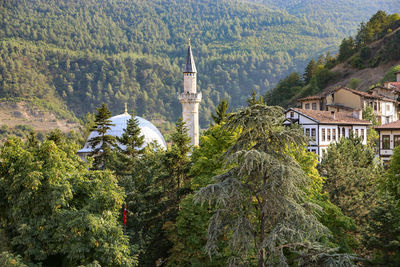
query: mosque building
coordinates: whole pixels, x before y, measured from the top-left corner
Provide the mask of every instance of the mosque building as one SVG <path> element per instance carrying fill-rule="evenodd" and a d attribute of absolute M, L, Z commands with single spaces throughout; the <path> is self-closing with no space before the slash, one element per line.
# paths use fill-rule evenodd
<path fill-rule="evenodd" d="M 159 130 L 152 123 L 145 119 L 138 116 L 134 116 L 138 121 L 138 125 L 140 129 L 141 133 L 144 137 L 144 142 L 143 147 L 147 146 L 148 144 L 156 142 L 164 151 L 167 147 L 163 136 Z M 123 133 L 127 126 L 128 121 L 131 119 L 131 115 L 127 113 L 127 108 L 125 105 L 125 111 L 124 113 L 110 118 L 111 123 L 115 125 L 110 127 L 111 129 L 107 131 L 107 134 L 116 137 L 122 137 Z M 90 134 L 83 148 L 76 153 L 82 158 L 84 158 L 92 153 L 94 149 L 90 146 L 89 140 L 99 135 L 96 131 L 90 132 Z M 124 145 L 118 143 L 118 146 L 123 149 L 125 148 Z"/>
<path fill-rule="evenodd" d="M 182 105 L 182 116 L 188 130 L 188 134 L 191 139 L 191 144 L 196 147 L 199 143 L 199 119 L 198 112 L 199 104 L 201 101 L 202 96 L 201 92 L 197 92 L 197 82 L 196 78 L 197 74 L 197 70 L 195 64 L 191 47 L 190 40 L 188 47 L 186 61 L 183 72 L 184 76 L 184 92 L 178 95 L 178 99 Z M 166 149 L 167 147 L 166 143 L 162 134 L 152 123 L 141 117 L 135 116 L 138 121 L 139 127 L 144 138 L 144 142 L 143 147 L 147 146 L 148 144 L 156 142 L 162 149 Z M 110 118 L 111 123 L 115 125 L 110 127 L 111 129 L 107 131 L 107 134 L 116 137 L 122 137 L 124 131 L 131 116 L 127 111 L 126 104 L 124 113 Z M 90 134 L 83 148 L 76 153 L 82 158 L 84 158 L 92 153 L 94 149 L 90 145 L 89 140 L 99 135 L 96 131 L 90 132 Z M 117 143 L 120 148 L 124 149 L 124 145 Z"/>

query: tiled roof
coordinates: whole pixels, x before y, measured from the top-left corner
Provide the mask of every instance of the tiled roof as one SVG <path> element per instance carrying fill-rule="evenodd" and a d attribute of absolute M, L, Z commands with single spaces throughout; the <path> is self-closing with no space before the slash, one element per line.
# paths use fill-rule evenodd
<path fill-rule="evenodd" d="M 352 125 L 350 124 L 364 125 L 368 125 L 372 124 L 368 121 L 358 119 L 353 117 L 353 113 L 349 112 L 335 112 L 335 119 L 333 119 L 331 111 L 326 111 L 308 110 L 296 108 L 292 109 L 323 124 L 345 124 Z"/>
<path fill-rule="evenodd" d="M 386 124 L 379 126 L 373 127 L 377 130 L 394 129 L 400 129 L 400 120 L 399 120 Z"/>
<path fill-rule="evenodd" d="M 389 82 L 388 84 L 392 85 L 392 86 L 396 87 L 396 88 L 399 93 L 400 89 L 400 82 Z"/>
<path fill-rule="evenodd" d="M 353 93 L 360 96 L 367 98 L 376 99 L 392 102 L 397 102 L 397 101 L 383 96 L 378 94 L 377 92 L 369 90 L 368 92 L 365 92 L 352 89 L 344 87 L 342 87 L 335 90 L 336 91 L 337 91 L 341 89 L 344 89 Z"/>
<path fill-rule="evenodd" d="M 299 98 L 298 101 L 302 101 L 313 100 L 318 100 L 323 98 L 325 96 L 321 95 L 313 95 L 315 96 L 310 96 L 302 98 Z"/>

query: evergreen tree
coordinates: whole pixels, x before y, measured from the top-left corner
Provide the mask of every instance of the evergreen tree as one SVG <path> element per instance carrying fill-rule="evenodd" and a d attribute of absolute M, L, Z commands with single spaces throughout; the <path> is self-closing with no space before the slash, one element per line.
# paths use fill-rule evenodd
<path fill-rule="evenodd" d="M 213 118 L 214 123 L 219 124 L 223 121 L 224 121 L 227 116 L 229 107 L 229 104 L 226 99 L 223 99 L 218 106 L 215 111 L 215 115 L 213 114 L 211 114 L 212 120 Z"/>
<path fill-rule="evenodd" d="M 374 253 L 373 263 L 379 266 L 398 266 L 400 259 L 400 227 L 399 223 L 400 219 L 400 190 L 399 192 L 400 184 L 399 176 L 400 170 L 400 145 L 394 149 L 388 169 L 383 178 L 384 179 L 379 180 L 379 198 L 376 205 L 370 208 L 368 231 L 365 235 L 366 244 Z"/>
<path fill-rule="evenodd" d="M 313 58 L 307 65 L 305 69 L 305 71 L 303 75 L 303 81 L 304 79 L 305 84 L 308 84 L 315 73 L 317 66 L 317 64 Z"/>
<path fill-rule="evenodd" d="M 211 259 L 204 252 L 204 247 L 207 241 L 207 232 L 208 222 L 214 210 L 213 206 L 206 204 L 202 206 L 193 202 L 193 193 L 186 196 L 179 204 L 180 209 L 175 224 L 172 223 L 166 224 L 169 239 L 173 244 L 170 255 L 167 262 L 167 266 L 222 266 L 230 255 L 227 242 L 221 241 L 220 245 L 224 247 L 221 254 Z M 228 147 L 232 145 L 235 139 L 235 135 L 221 129 L 224 122 L 221 124 L 214 125 L 201 136 L 200 146 L 193 151 L 192 160 L 193 163 L 190 169 L 190 175 L 192 176 L 191 189 L 195 191 L 214 182 L 211 177 L 222 173 L 228 169 L 224 165 L 222 156 Z"/>
<path fill-rule="evenodd" d="M 382 168 L 374 161 L 375 154 L 373 150 L 362 144 L 360 139 L 356 138 L 351 135 L 350 138 L 342 138 L 338 143 L 334 143 L 329 146 L 327 152 L 323 158 L 319 167 L 320 172 L 326 179 L 324 189 L 328 192 L 331 202 L 336 205 L 342 210 L 344 214 L 355 220 L 362 229 L 365 225 L 369 207 L 374 204 L 374 189 L 373 185 L 382 172 Z"/>
<path fill-rule="evenodd" d="M 132 112 L 131 118 L 128 120 L 126 129 L 124 131 L 121 137 L 116 137 L 119 143 L 125 147 L 121 148 L 118 147 L 119 167 L 116 171 L 118 173 L 129 172 L 134 168 L 134 164 L 140 155 L 144 153 L 144 147 L 143 149 L 144 141 L 144 135 L 142 135 L 137 118 L 136 119 Z"/>
<path fill-rule="evenodd" d="M 343 39 L 339 48 L 338 61 L 341 62 L 342 62 L 350 58 L 356 51 L 355 41 L 354 41 L 353 37 L 349 37 L 349 38 L 346 39 L 346 38 Z"/>
<path fill-rule="evenodd" d="M 108 163 L 107 161 L 110 157 L 112 153 L 112 149 L 116 146 L 116 137 L 107 134 L 107 131 L 111 129 L 111 127 L 116 125 L 112 124 L 110 118 L 112 114 L 105 103 L 102 103 L 101 107 L 97 109 L 97 113 L 95 119 L 95 125 L 92 129 L 92 131 L 96 131 L 97 135 L 89 140 L 89 144 L 93 150 L 90 156 L 94 157 L 93 168 L 96 169 L 104 169 L 108 168 Z"/>
<path fill-rule="evenodd" d="M 290 260 L 300 261 L 306 265 L 326 260 L 329 255 L 325 253 L 312 252 L 316 247 L 310 248 L 321 236 L 329 231 L 317 220 L 312 211 L 315 205 L 311 205 L 306 201 L 304 189 L 311 182 L 292 156 L 287 151 L 288 146 L 295 149 L 305 143 L 304 135 L 301 131 L 283 126 L 284 117 L 282 108 L 276 107 L 270 107 L 256 104 L 241 110 L 229 116 L 225 127 L 229 130 L 241 130 L 238 138 L 225 154 L 226 163 L 234 165 L 228 171 L 215 177 L 216 183 L 203 188 L 196 193 L 196 200 L 204 204 L 213 201 L 216 205 L 216 209 L 210 220 L 208 231 L 208 238 L 206 249 L 210 256 L 217 252 L 220 237 L 226 234 L 229 241 L 230 247 L 234 254 L 229 261 L 229 265 L 253 265 L 257 263 L 260 267 L 270 265 L 286 265 L 289 260 L 283 251 L 292 251 L 296 256 L 290 255 Z"/>

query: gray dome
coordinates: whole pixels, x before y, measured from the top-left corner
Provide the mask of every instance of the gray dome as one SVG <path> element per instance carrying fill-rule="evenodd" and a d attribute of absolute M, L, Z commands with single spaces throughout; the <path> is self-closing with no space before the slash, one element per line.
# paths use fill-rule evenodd
<path fill-rule="evenodd" d="M 141 131 L 141 133 L 144 137 L 144 143 L 143 147 L 153 142 L 157 142 L 163 149 L 167 149 L 166 143 L 162 135 L 158 129 L 150 122 L 145 119 L 141 118 L 142 117 L 134 116 L 138 121 L 139 126 Z M 110 118 L 111 122 L 116 125 L 111 127 L 111 129 L 107 131 L 107 134 L 117 137 L 121 137 L 124 132 L 124 129 L 126 129 L 128 120 L 131 118 L 131 115 L 125 113 L 120 115 L 114 116 Z M 78 151 L 78 153 L 89 153 L 93 151 L 93 150 L 88 141 L 95 137 L 99 134 L 94 131 L 90 133 L 90 134 L 83 148 Z M 124 149 L 125 148 L 122 144 L 118 144 L 120 148 Z"/>

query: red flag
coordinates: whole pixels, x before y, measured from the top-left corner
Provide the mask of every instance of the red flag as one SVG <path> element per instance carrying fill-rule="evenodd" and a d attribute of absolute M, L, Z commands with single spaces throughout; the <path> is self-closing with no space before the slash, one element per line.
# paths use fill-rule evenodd
<path fill-rule="evenodd" d="M 126 202 L 125 205 L 123 215 L 123 220 L 124 226 L 126 226 L 127 220 L 127 211 Z"/>

